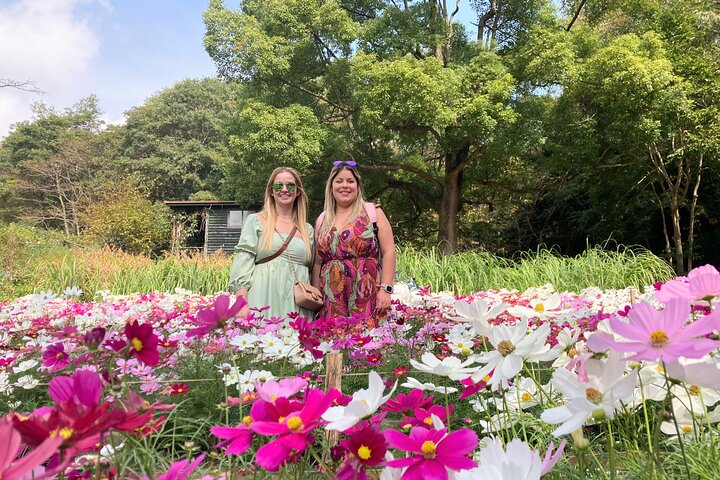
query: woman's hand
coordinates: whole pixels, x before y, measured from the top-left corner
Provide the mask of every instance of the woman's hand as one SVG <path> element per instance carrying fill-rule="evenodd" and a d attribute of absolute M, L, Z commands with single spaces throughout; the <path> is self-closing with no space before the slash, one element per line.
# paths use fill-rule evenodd
<path fill-rule="evenodd" d="M 250 308 L 248 304 L 246 303 L 240 310 L 238 314 L 239 317 L 247 317 L 250 313 Z M 236 294 L 236 301 L 237 301 L 242 298 L 245 299 L 247 298 L 247 290 L 245 289 L 240 289 Z"/>
<path fill-rule="evenodd" d="M 387 291 L 380 289 L 377 294 L 376 307 L 377 312 L 386 313 L 389 309 L 391 304 L 391 296 Z"/>

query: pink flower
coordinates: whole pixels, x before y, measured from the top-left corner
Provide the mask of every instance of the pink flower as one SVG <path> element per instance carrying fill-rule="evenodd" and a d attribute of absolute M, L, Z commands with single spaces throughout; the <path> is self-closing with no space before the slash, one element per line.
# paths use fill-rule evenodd
<path fill-rule="evenodd" d="M 404 458 L 387 461 L 385 465 L 392 467 L 407 468 L 400 480 L 449 480 L 448 470 L 456 471 L 475 468 L 477 466 L 475 462 L 466 456 L 477 447 L 478 441 L 477 434 L 471 430 L 465 428 L 447 434 L 447 429 L 433 430 L 417 427 L 411 430 L 409 437 L 395 430 L 389 430 L 385 432 L 385 437 L 390 446 L 412 454 Z"/>
<path fill-rule="evenodd" d="M 372 426 L 368 426 L 353 433 L 351 437 L 342 441 L 341 445 L 350 455 L 345 465 L 337 473 L 336 480 L 363 480 L 367 479 L 367 475 L 365 471 L 365 467 L 380 465 L 383 461 L 387 450 L 385 436 Z"/>
<path fill-rule="evenodd" d="M 50 457 L 57 452 L 58 448 L 63 441 L 63 437 L 59 435 L 48 438 L 29 453 L 18 459 L 15 458 L 20 452 L 21 435 L 13 426 L 12 422 L 5 418 L 0 418 L 0 443 L 4 446 L 0 450 L 0 478 L 7 479 L 18 479 L 23 477 L 41 465 Z M 43 478 L 42 474 L 34 478 Z"/>
<path fill-rule="evenodd" d="M 187 459 L 175 462 L 167 471 L 167 472 L 157 477 L 157 480 L 186 480 L 190 475 L 204 459 L 205 455 L 199 455 L 192 463 Z M 149 480 L 148 477 L 143 477 L 142 480 Z M 203 477 L 203 479 L 208 478 L 212 478 L 210 477 Z"/>
<path fill-rule="evenodd" d="M 389 399 L 385 405 L 381 406 L 381 409 L 392 412 L 398 412 L 402 413 L 411 411 L 417 408 L 424 408 L 432 404 L 434 397 L 431 396 L 425 397 L 423 390 L 417 388 L 412 390 L 409 394 L 398 394 L 396 399 Z"/>
<path fill-rule="evenodd" d="M 159 362 L 158 345 L 158 338 L 155 334 L 151 325 L 147 324 L 140 325 L 137 321 L 125 324 L 125 332 L 128 342 L 129 353 L 137 358 L 141 362 L 149 366 L 154 366 Z"/>
<path fill-rule="evenodd" d="M 288 460 L 293 452 L 302 453 L 310 441 L 310 434 L 317 427 L 323 424 L 319 418 L 332 404 L 339 395 L 339 391 L 332 389 L 328 393 L 315 389 L 308 391 L 305 400 L 302 410 L 294 411 L 283 417 L 278 418 L 278 422 L 268 421 L 257 421 L 250 424 L 249 428 L 254 432 L 261 435 L 279 435 L 276 439 L 258 449 L 256 456 L 256 464 L 269 471 L 276 471 L 282 464 Z"/>
<path fill-rule="evenodd" d="M 689 300 L 676 298 L 669 301 L 663 311 L 657 311 L 650 303 L 643 302 L 634 306 L 628 314 L 629 323 L 615 317 L 608 320 L 613 331 L 631 342 L 619 342 L 605 338 L 604 343 L 621 352 L 637 352 L 627 360 L 656 360 L 660 358 L 665 362 L 674 362 L 678 357 L 699 358 L 718 347 L 720 343 L 703 337 L 717 328 L 719 311 L 703 316 L 686 326 L 691 310 Z"/>
<path fill-rule="evenodd" d="M 253 420 L 248 416 L 243 419 L 243 423 L 235 427 L 215 426 L 210 428 L 211 434 L 225 441 L 219 443 L 218 447 L 225 447 L 225 455 L 240 455 L 248 450 L 252 443 L 253 432 L 247 427 Z"/>
<path fill-rule="evenodd" d="M 102 381 L 97 373 L 86 370 L 79 370 L 74 373 L 73 378 L 66 376 L 56 376 L 49 381 L 48 392 L 51 398 L 59 405 L 72 401 L 76 404 L 93 408 L 99 405 L 102 393 Z"/>
<path fill-rule="evenodd" d="M 68 366 L 69 362 L 69 356 L 65 351 L 65 346 L 61 343 L 53 344 L 48 346 L 43 353 L 43 365 L 49 368 L 50 373 L 61 370 Z"/>
<path fill-rule="evenodd" d="M 196 322 L 198 327 L 188 330 L 186 334 L 188 338 L 196 336 L 201 337 L 207 334 L 216 328 L 223 325 L 228 320 L 235 317 L 247 303 L 243 297 L 237 297 L 232 306 L 230 306 L 230 296 L 226 294 L 218 296 L 214 301 L 213 307 L 198 311 Z"/>
<path fill-rule="evenodd" d="M 720 295 L 720 272 L 710 264 L 695 268 L 689 272 L 687 277 L 678 277 L 663 284 L 656 290 L 655 297 L 659 302 L 667 303 L 674 298 L 682 298 L 696 301 L 703 300 L 707 300 Z"/>
<path fill-rule="evenodd" d="M 282 379 L 278 382 L 272 381 L 267 381 L 263 383 L 257 382 L 255 384 L 257 395 L 263 400 L 267 402 L 275 402 L 275 400 L 282 397 L 284 398 L 288 398 L 307 387 L 308 382 L 301 378 L 295 377 Z"/>

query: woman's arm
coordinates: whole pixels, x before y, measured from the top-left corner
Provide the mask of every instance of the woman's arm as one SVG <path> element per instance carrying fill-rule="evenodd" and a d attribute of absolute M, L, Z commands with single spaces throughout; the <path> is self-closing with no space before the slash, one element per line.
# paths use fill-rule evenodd
<path fill-rule="evenodd" d="M 381 285 L 393 285 L 396 267 L 396 253 L 394 239 L 391 226 L 386 216 L 382 210 L 376 209 L 377 217 L 378 237 L 380 249 L 382 255 L 381 276 Z M 380 287 L 377 299 L 377 309 L 383 311 L 389 309 L 390 305 L 390 294 Z"/>

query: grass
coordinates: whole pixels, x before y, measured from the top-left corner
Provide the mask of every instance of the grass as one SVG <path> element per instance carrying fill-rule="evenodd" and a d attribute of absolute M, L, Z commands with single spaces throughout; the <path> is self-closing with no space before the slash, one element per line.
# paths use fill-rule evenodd
<path fill-rule="evenodd" d="M 110 248 L 94 246 L 82 237 L 67 239 L 51 232 L 15 226 L 4 226 L 0 231 L 0 299 L 10 299 L 29 293 L 45 290 L 60 292 L 71 286 L 79 287 L 90 297 L 99 290 L 108 290 L 113 294 L 145 293 L 153 291 L 169 292 L 182 288 L 203 294 L 214 294 L 226 290 L 232 258 L 221 254 L 207 257 L 201 254 L 169 255 L 154 259 L 141 255 L 134 255 Z M 632 286 L 640 287 L 674 277 L 673 269 L 662 259 L 643 249 L 620 246 L 611 251 L 597 245 L 574 257 L 566 257 L 546 248 L 520 254 L 509 260 L 486 251 L 461 252 L 451 256 L 444 256 L 438 251 L 402 246 L 398 248 L 397 267 L 399 281 L 414 279 L 418 285 L 430 285 L 433 291 L 451 291 L 457 294 L 467 294 L 482 290 L 504 288 L 521 290 L 550 283 L 558 290 L 578 291 L 594 285 L 604 289 Z"/>

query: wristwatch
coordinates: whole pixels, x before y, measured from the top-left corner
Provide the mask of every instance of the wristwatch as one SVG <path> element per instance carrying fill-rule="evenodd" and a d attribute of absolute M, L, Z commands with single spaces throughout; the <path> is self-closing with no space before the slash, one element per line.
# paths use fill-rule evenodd
<path fill-rule="evenodd" d="M 393 285 L 389 284 L 381 284 L 379 288 L 390 294 L 392 294 L 394 290 L 393 287 Z"/>

